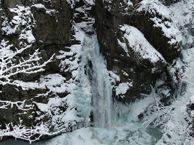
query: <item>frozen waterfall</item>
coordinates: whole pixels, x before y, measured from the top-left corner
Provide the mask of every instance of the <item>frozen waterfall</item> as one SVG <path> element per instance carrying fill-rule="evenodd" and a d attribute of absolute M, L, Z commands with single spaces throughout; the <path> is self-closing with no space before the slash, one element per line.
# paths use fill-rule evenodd
<path fill-rule="evenodd" d="M 86 54 L 85 59 L 90 67 L 88 70 L 89 76 L 90 76 L 92 97 L 92 107 L 93 107 L 92 111 L 93 111 L 92 115 L 93 121 L 93 125 L 96 127 L 108 128 L 112 126 L 113 105 L 112 94 L 112 87 L 109 78 L 108 71 L 106 67 L 106 63 L 103 57 L 100 53 L 98 42 L 96 36 L 97 35 L 87 36 L 86 38 L 83 45 L 84 45 L 83 48 Z"/>

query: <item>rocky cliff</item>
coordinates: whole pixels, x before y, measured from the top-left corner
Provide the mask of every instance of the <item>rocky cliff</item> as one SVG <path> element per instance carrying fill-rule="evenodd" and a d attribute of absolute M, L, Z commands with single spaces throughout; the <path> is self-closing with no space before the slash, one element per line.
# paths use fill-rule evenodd
<path fill-rule="evenodd" d="M 192 28 L 192 19 L 193 15 L 190 13 L 184 13 L 185 17 L 183 21 L 178 18 L 178 12 L 174 10 L 173 6 L 182 2 L 175 0 L 98 0 L 27 0 L 1 0 L 0 18 L 0 39 L 1 37 L 0 49 L 0 137 L 10 136 L 27 140 L 36 140 L 46 136 L 53 136 L 64 132 L 68 132 L 81 127 L 91 126 L 95 118 L 94 111 L 92 105 L 95 103 L 93 98 L 94 92 L 99 95 L 95 89 L 94 82 L 99 81 L 96 77 L 101 75 L 97 70 L 102 68 L 93 66 L 98 63 L 92 59 L 96 58 L 89 48 L 96 47 L 91 41 L 96 41 L 95 37 L 97 37 L 101 53 L 107 63 L 107 70 L 111 84 L 111 92 L 113 102 L 121 102 L 126 104 L 136 100 L 142 98 L 142 94 L 150 94 L 154 90 L 157 94 L 162 105 L 168 105 L 172 103 L 172 98 L 176 98 L 183 90 L 184 84 L 181 79 L 185 69 L 186 64 L 183 56 L 183 50 L 191 48 L 193 44 L 193 38 L 188 38 L 185 34 L 190 32 Z M 139 113 L 140 120 L 143 115 Z"/>
<path fill-rule="evenodd" d="M 66 110 L 69 105 L 62 99 L 70 93 L 67 90 L 62 88 L 71 76 L 70 71 L 64 72 L 60 65 L 60 59 L 56 58 L 61 54 L 62 51 L 69 51 L 68 47 L 72 40 L 72 28 L 73 12 L 70 4 L 65 1 L 38 1 L 6 0 L 1 2 L 1 56 L 1 92 L 0 96 L 1 100 L 1 116 L 0 122 L 2 131 L 2 135 L 15 130 L 13 129 L 22 127 L 20 130 L 21 134 L 27 134 L 29 128 L 33 128 L 34 130 L 28 138 L 34 139 L 43 132 L 44 135 L 55 133 L 62 129 L 64 122 L 60 120 L 62 115 Z M 10 136 L 18 136 L 11 132 Z M 69 125 L 70 128 L 71 123 Z"/>
<path fill-rule="evenodd" d="M 98 38 L 101 48 L 102 53 L 107 57 L 108 68 L 118 75 L 120 79 L 115 85 L 114 89 L 117 90 L 120 84 L 132 84 L 124 94 L 115 93 L 116 98 L 121 98 L 124 100 L 136 99 L 140 93 L 149 93 L 151 89 L 150 86 L 155 84 L 157 79 L 163 81 L 163 85 L 169 89 L 171 93 L 173 93 L 171 76 L 169 76 L 169 69 L 177 58 L 180 58 L 182 45 L 182 35 L 179 29 L 173 21 L 171 17 L 171 11 L 159 1 L 152 1 L 145 3 L 145 1 L 132 1 L 129 3 L 117 1 L 100 1 L 96 1 L 96 22 Z"/>

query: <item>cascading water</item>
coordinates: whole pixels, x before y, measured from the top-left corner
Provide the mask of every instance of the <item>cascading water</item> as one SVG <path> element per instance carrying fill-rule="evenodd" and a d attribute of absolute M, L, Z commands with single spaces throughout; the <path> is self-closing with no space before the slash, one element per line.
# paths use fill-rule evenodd
<path fill-rule="evenodd" d="M 92 90 L 92 95 L 93 117 L 93 125 L 96 127 L 108 128 L 112 126 L 113 105 L 112 94 L 112 87 L 109 78 L 108 72 L 106 67 L 106 63 L 103 57 L 100 53 L 98 42 L 96 36 L 97 35 L 92 35 L 88 37 L 87 37 L 84 43 L 84 48 L 86 52 L 87 56 L 86 56 L 90 69 L 88 70 L 90 75 Z"/>

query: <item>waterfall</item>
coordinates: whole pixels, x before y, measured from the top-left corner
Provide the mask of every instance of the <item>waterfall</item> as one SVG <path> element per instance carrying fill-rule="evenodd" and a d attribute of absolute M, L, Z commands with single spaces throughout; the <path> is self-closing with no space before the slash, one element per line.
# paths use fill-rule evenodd
<path fill-rule="evenodd" d="M 84 49 L 88 63 L 89 67 L 90 65 L 89 74 L 91 83 L 92 95 L 92 101 L 93 111 L 92 115 L 93 121 L 93 125 L 96 127 L 108 128 L 112 126 L 113 105 L 112 94 L 112 88 L 109 77 L 108 71 L 106 66 L 106 62 L 103 57 L 100 53 L 99 46 L 96 35 L 87 36 L 84 42 Z"/>

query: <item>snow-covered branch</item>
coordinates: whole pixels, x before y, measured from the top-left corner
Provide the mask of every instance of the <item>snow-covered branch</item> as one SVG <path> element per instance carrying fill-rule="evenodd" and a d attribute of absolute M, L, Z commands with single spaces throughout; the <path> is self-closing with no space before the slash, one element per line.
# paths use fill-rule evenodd
<path fill-rule="evenodd" d="M 144 127 L 148 127 L 150 125 L 155 126 L 153 127 L 164 126 L 166 122 L 170 119 L 172 111 L 174 110 L 173 106 L 165 106 L 160 100 L 160 98 L 157 93 L 156 93 L 154 88 L 152 88 L 152 93 L 149 95 L 152 96 L 154 99 L 154 103 L 149 105 L 146 110 L 146 112 L 147 116 L 144 119 L 143 127 L 144 125 Z"/>
<path fill-rule="evenodd" d="M 53 136 L 57 134 L 58 133 L 49 133 L 49 130 L 48 125 L 41 123 L 43 124 L 37 125 L 34 129 L 32 128 L 27 128 L 23 125 L 22 124 L 22 120 L 20 120 L 20 124 L 16 125 L 15 125 L 12 123 L 10 123 L 6 125 L 6 129 L 1 130 L 0 133 L 0 137 L 2 138 L 4 136 L 12 136 L 18 139 L 26 140 L 30 142 L 30 143 L 34 141 L 39 140 L 42 136 L 42 134 L 50 136 Z"/>
<path fill-rule="evenodd" d="M 19 109 L 25 111 L 32 109 L 32 105 L 27 105 L 25 104 L 25 100 L 23 101 L 18 101 L 14 102 L 10 101 L 6 101 L 0 100 L 0 109 L 14 108 L 13 107 L 15 106 Z"/>
<path fill-rule="evenodd" d="M 51 62 L 54 56 L 53 54 L 47 61 L 41 62 L 41 60 L 40 53 L 38 49 L 31 55 L 29 54 L 26 59 L 22 57 L 18 60 L 15 58 L 30 47 L 31 46 L 27 46 L 23 48 L 19 49 L 11 50 L 14 48 L 12 48 L 13 46 L 8 44 L 8 41 L 2 40 L 0 46 L 0 83 L 4 85 L 11 82 L 11 77 L 16 75 L 19 74 L 32 74 L 44 71 L 45 70 L 44 68 L 47 64 Z"/>

